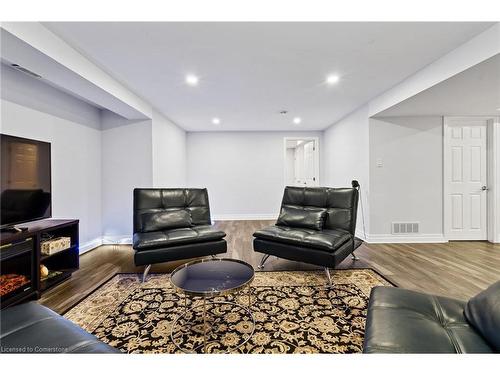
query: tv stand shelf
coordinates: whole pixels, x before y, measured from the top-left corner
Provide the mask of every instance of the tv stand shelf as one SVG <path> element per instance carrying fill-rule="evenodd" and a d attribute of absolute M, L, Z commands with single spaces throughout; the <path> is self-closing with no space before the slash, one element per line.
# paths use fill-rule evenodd
<path fill-rule="evenodd" d="M 10 293 L 0 299 L 1 308 L 21 302 L 27 299 L 39 298 L 46 291 L 70 277 L 72 273 L 79 268 L 79 220 L 65 220 L 46 219 L 22 224 L 22 227 L 27 228 L 21 232 L 1 232 L 0 237 L 0 256 L 2 260 L 1 275 L 15 273 L 15 269 L 32 270 L 24 275 L 31 280 L 30 289 L 14 294 Z M 57 237 L 70 237 L 71 243 L 69 248 L 50 255 L 41 255 L 41 243 L 47 238 L 54 238 Z M 41 263 L 48 268 L 50 277 L 52 271 L 53 276 L 42 280 L 40 270 Z M 14 272 L 9 269 L 8 260 L 15 262 Z M 30 244 L 18 251 L 14 249 L 24 243 Z"/>

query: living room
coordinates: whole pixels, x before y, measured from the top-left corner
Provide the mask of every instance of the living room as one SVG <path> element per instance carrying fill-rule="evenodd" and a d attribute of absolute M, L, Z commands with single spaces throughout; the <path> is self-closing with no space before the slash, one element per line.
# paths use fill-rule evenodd
<path fill-rule="evenodd" d="M 452 15 L 438 19 L 394 13 L 394 17 L 330 19 L 292 16 L 259 19 L 228 11 L 223 19 L 211 13 L 186 18 L 180 7 L 178 19 L 123 15 L 122 19 L 63 13 L 54 18 L 34 7 L 33 18 L 14 16 L 0 26 L 1 48 L 1 348 L 2 358 L 21 353 L 191 354 L 185 358 L 233 358 L 224 354 L 344 354 L 365 353 L 404 354 L 499 353 L 500 347 L 500 32 L 497 8 L 482 16 Z M 492 366 L 497 356 L 484 356 Z"/>

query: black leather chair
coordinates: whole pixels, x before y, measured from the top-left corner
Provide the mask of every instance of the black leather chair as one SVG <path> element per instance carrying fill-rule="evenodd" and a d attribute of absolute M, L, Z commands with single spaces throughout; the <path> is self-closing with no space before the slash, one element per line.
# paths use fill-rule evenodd
<path fill-rule="evenodd" d="M 355 232 L 359 191 L 359 184 L 353 180 L 353 188 L 303 187 L 286 187 L 284 193 L 279 217 L 276 225 L 254 232 L 254 250 L 265 254 L 258 268 L 262 269 L 266 260 L 271 255 L 286 259 L 308 263 L 324 267 L 327 277 L 331 285 L 331 280 L 329 268 L 334 268 L 350 254 L 356 259 L 353 251 L 361 243 L 355 240 Z"/>
<path fill-rule="evenodd" d="M 212 227 L 207 189 L 183 188 L 135 188 L 134 192 L 133 215 L 133 247 L 135 251 L 134 260 L 136 266 L 146 265 L 142 280 L 145 279 L 150 268 L 151 264 L 219 254 L 227 251 L 227 245 L 224 238 L 227 234 Z"/>
<path fill-rule="evenodd" d="M 117 349 L 112 347 L 98 339 L 75 324 L 47 308 L 35 302 L 28 302 L 1 310 L 0 315 L 1 320 L 0 329 L 0 353 L 122 353 Z"/>
<path fill-rule="evenodd" d="M 364 341 L 363 353 L 500 353 L 500 280 L 467 302 L 454 299 L 420 293 L 408 290 L 390 287 L 377 287 L 372 289 L 368 309 Z"/>

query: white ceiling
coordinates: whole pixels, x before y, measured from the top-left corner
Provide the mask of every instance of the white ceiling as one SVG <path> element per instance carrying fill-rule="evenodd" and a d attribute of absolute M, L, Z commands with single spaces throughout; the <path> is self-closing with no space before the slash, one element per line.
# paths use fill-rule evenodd
<path fill-rule="evenodd" d="M 498 54 L 412 97 L 392 107 L 377 114 L 376 117 L 413 116 L 441 116 L 445 115 L 460 116 L 500 116 L 500 54 Z"/>
<path fill-rule="evenodd" d="M 149 102 L 166 116 L 188 131 L 309 130 L 322 130 L 369 100 L 489 27 L 492 23 L 216 23 L 170 23 L 90 22 L 84 23 L 53 22 L 44 24 L 86 56 Z M 197 74 L 200 78 L 198 87 L 190 87 L 183 82 L 187 73 Z M 332 72 L 342 77 L 337 85 L 330 87 L 324 83 L 325 77 Z M 221 125 L 212 125 L 211 120 L 214 116 L 221 119 Z M 294 125 L 292 120 L 296 115 L 303 119 L 299 125 Z M 285 116 L 278 113 L 283 109 L 290 111 Z"/>

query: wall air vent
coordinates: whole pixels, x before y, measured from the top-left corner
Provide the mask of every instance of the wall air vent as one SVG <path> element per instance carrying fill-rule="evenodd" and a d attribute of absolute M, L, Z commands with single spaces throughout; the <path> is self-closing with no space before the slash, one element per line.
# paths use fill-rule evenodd
<path fill-rule="evenodd" d="M 415 234 L 419 233 L 419 222 L 392 222 L 392 234 L 398 235 Z"/>
<path fill-rule="evenodd" d="M 17 64 L 11 64 L 11 66 L 15 69 L 31 76 L 35 78 L 40 79 L 43 77 L 39 75 Z"/>

